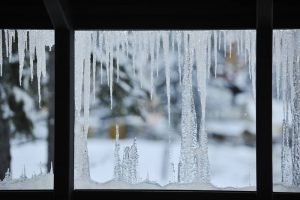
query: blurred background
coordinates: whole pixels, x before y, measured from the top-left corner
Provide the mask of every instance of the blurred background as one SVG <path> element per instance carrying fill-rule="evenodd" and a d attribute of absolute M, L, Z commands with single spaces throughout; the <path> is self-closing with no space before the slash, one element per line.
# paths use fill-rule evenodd
<path fill-rule="evenodd" d="M 54 142 L 54 51 L 54 46 L 52 49 L 46 48 L 47 72 L 47 77 L 41 79 L 41 103 L 39 107 L 38 94 L 38 85 L 36 75 L 36 56 L 34 60 L 34 79 L 31 81 L 30 75 L 29 52 L 26 50 L 22 84 L 23 85 L 19 86 L 19 69 L 18 46 L 18 34 L 13 30 L 8 30 L 15 35 L 15 39 L 10 40 L 13 54 L 10 63 L 6 55 L 4 37 L 5 32 L 1 29 L 2 33 L 2 43 L 3 71 L 2 77 L 0 77 L 0 180 L 4 179 L 6 170 L 9 168 L 13 179 L 20 178 L 25 169 L 27 178 L 31 178 L 34 175 L 42 174 L 49 172 L 51 164 L 54 160 L 53 154 Z"/>
<path fill-rule="evenodd" d="M 164 60 L 162 56 L 158 71 L 158 77 L 154 78 L 155 91 L 151 100 L 149 87 L 150 79 L 150 63 L 142 63 L 143 58 L 137 65 L 144 65 L 143 81 L 143 88 L 140 87 L 140 76 L 133 77 L 130 58 L 120 55 L 120 82 L 114 81 L 113 98 L 113 108 L 110 109 L 109 87 L 107 85 L 106 74 L 102 78 L 102 85 L 99 71 L 96 74 L 96 101 L 91 104 L 90 119 L 90 127 L 88 133 L 88 149 L 91 178 L 98 182 L 105 182 L 113 179 L 115 136 L 115 127 L 117 123 L 120 128 L 120 145 L 121 159 L 124 148 L 131 145 L 136 136 L 139 157 L 138 174 L 141 181 L 148 179 L 157 182 L 162 185 L 169 183 L 168 170 L 170 161 L 177 166 L 179 159 L 181 127 L 181 86 L 178 77 L 178 62 L 176 54 L 170 56 L 171 70 L 171 126 L 168 125 L 167 96 L 166 92 Z M 237 43 L 232 40 L 232 56 L 229 55 L 229 41 L 227 41 L 227 49 L 225 53 L 223 43 L 218 51 L 218 62 L 216 67 L 212 57 L 211 60 L 212 65 L 207 85 L 206 127 L 209 139 L 208 149 L 212 184 L 219 187 L 243 187 L 256 185 L 256 157 L 255 102 L 252 93 L 252 87 L 249 75 L 248 63 L 245 62 L 245 57 L 237 54 Z M 195 96 L 196 110 L 200 108 L 197 87 L 195 81 L 193 91 Z M 171 146 L 168 145 L 168 133 L 171 137 Z M 105 74 L 106 66 L 102 66 Z M 97 60 L 97 70 L 100 64 Z M 142 57 L 141 52 L 138 57 Z M 213 53 L 213 44 L 211 49 Z M 215 69 L 217 69 L 215 78 Z"/>

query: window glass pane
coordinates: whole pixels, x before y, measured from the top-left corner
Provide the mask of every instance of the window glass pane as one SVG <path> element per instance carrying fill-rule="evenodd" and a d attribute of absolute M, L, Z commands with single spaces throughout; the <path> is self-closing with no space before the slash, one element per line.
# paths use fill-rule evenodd
<path fill-rule="evenodd" d="M 255 56 L 256 42 L 255 31 L 224 31 L 75 31 L 75 38 L 75 189 L 101 189 L 179 189 L 202 190 L 256 190 L 256 168 L 255 92 L 256 63 Z"/>
<path fill-rule="evenodd" d="M 53 173 L 52 168 L 54 141 L 54 36 L 54 32 L 49 30 L 0 30 L 0 190 L 53 189 Z"/>
<path fill-rule="evenodd" d="M 272 113 L 273 121 L 273 178 L 274 186 L 273 190 L 279 192 L 300 192 L 300 138 L 299 123 L 300 103 L 299 89 L 300 87 L 299 77 L 300 73 L 299 57 L 300 53 L 300 30 L 273 30 L 273 81 L 272 87 L 273 97 L 273 115 Z"/>

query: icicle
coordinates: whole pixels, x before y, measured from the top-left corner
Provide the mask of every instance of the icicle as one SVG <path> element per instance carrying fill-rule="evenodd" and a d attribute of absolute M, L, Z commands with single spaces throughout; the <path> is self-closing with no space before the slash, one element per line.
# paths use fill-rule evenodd
<path fill-rule="evenodd" d="M 275 67 L 275 71 L 276 85 L 276 94 L 278 100 L 280 96 L 280 71 L 282 55 L 281 52 L 282 48 L 281 43 L 281 31 L 274 31 L 274 46 L 273 44 L 274 50 L 274 54 L 273 59 Z"/>
<path fill-rule="evenodd" d="M 138 36 L 137 34 L 133 34 L 133 38 L 132 45 L 133 43 L 133 48 L 132 53 L 133 51 L 132 58 L 132 63 L 133 77 L 135 77 L 136 73 L 136 61 L 137 53 L 138 49 L 137 51 L 138 45 Z"/>
<path fill-rule="evenodd" d="M 12 44 L 15 38 L 15 31 L 13 30 L 8 30 L 8 54 L 9 62 L 13 61 L 12 60 Z"/>
<path fill-rule="evenodd" d="M 218 49 L 220 52 L 221 46 L 221 31 L 216 32 L 218 33 Z"/>
<path fill-rule="evenodd" d="M 149 171 L 147 171 L 146 178 L 146 182 L 149 182 L 150 178 L 149 180 Z"/>
<path fill-rule="evenodd" d="M 158 70 L 159 66 L 159 58 L 160 44 L 160 33 L 157 33 L 156 36 L 156 40 L 155 38 L 156 42 L 156 62 L 157 60 L 156 67 L 156 77 L 158 77 L 158 73 L 159 69 Z"/>
<path fill-rule="evenodd" d="M 244 54 L 245 52 L 244 56 L 245 54 L 245 61 L 246 65 L 248 62 L 248 71 L 250 79 L 252 79 L 251 73 L 250 56 L 250 52 L 251 54 L 250 50 L 251 46 L 250 48 L 251 40 L 250 42 L 249 32 L 246 32 L 245 35 L 245 49 Z"/>
<path fill-rule="evenodd" d="M 40 32 L 36 32 L 38 33 L 38 38 L 36 46 L 37 60 L 37 74 L 38 88 L 39 106 L 41 102 L 41 77 L 45 74 L 42 72 L 46 71 L 44 70 L 46 67 L 46 63 L 45 46 L 43 44 L 43 34 L 40 33 Z"/>
<path fill-rule="evenodd" d="M 226 53 L 227 47 L 227 43 L 226 39 L 227 39 L 226 35 L 226 31 L 224 29 L 223 33 L 224 41 L 224 55 L 225 59 L 226 57 L 227 51 Z"/>
<path fill-rule="evenodd" d="M 49 174 L 52 175 L 53 175 L 53 167 L 52 160 L 50 166 L 50 170 Z"/>
<path fill-rule="evenodd" d="M 106 32 L 105 30 L 104 34 L 105 46 L 105 56 L 106 66 L 107 80 L 107 84 L 110 88 L 110 71 L 109 64 L 110 60 L 109 57 L 110 55 L 109 48 L 110 50 L 109 45 L 110 47 L 109 40 L 110 32 Z"/>
<path fill-rule="evenodd" d="M 297 48 L 296 44 L 296 40 L 295 36 L 296 32 L 292 32 L 289 34 L 288 47 L 288 52 L 289 58 L 287 64 L 288 81 L 287 86 L 288 84 L 288 88 L 287 88 L 290 92 L 287 93 L 287 104 L 288 108 L 286 109 L 290 109 L 292 108 L 293 98 L 294 100 L 295 88 L 293 83 L 294 71 L 294 62 L 296 59 L 295 53 L 295 49 Z M 292 112 L 291 110 L 290 112 Z"/>
<path fill-rule="evenodd" d="M 4 35 L 5 47 L 6 57 L 9 57 L 9 41 L 8 43 L 9 39 L 8 30 L 4 30 Z"/>
<path fill-rule="evenodd" d="M 171 42 L 172 52 L 174 55 L 175 49 L 175 38 L 176 32 L 169 32 L 172 34 L 171 37 Z"/>
<path fill-rule="evenodd" d="M 213 40 L 214 46 L 214 62 L 215 70 L 214 68 L 215 74 L 215 78 L 217 74 L 217 66 L 218 68 L 217 64 L 218 65 L 217 55 L 218 57 L 217 53 L 218 49 L 217 51 L 217 42 L 218 38 L 217 35 L 218 37 L 217 33 L 218 35 L 217 31 L 214 31 L 214 42 Z"/>
<path fill-rule="evenodd" d="M 116 56 L 115 60 L 116 58 L 117 72 L 117 82 L 119 82 L 119 59 L 120 55 L 119 52 L 119 50 L 120 52 L 119 47 L 120 49 L 119 44 L 123 44 L 119 42 L 121 41 L 119 40 L 118 42 L 117 40 L 116 49 Z M 118 35 L 120 37 L 121 37 L 119 33 Z"/>
<path fill-rule="evenodd" d="M 109 77 L 110 82 L 109 87 L 110 85 L 110 94 L 111 108 L 112 110 L 113 100 L 113 72 L 114 74 L 113 69 L 113 48 L 114 44 L 113 43 L 113 38 L 111 34 L 109 37 L 108 43 L 109 41 L 108 47 L 109 45 L 109 67 L 110 79 Z"/>
<path fill-rule="evenodd" d="M 84 48 L 84 36 L 83 32 L 76 31 L 75 34 L 75 50 L 76 48 L 75 55 L 75 104 L 76 116 L 80 117 L 82 103 L 82 99 L 83 79 L 83 58 L 85 49 Z"/>
<path fill-rule="evenodd" d="M 125 36 L 125 41 L 126 51 L 126 55 L 128 59 L 129 51 L 129 40 L 128 39 L 129 35 L 127 33 Z"/>
<path fill-rule="evenodd" d="M 229 33 L 229 58 L 231 58 L 232 52 L 232 34 Z"/>
<path fill-rule="evenodd" d="M 22 179 L 20 180 L 24 180 L 23 181 L 27 179 L 26 170 L 25 165 L 24 165 L 22 173 L 20 178 Z"/>
<path fill-rule="evenodd" d="M 177 60 L 178 66 L 179 76 L 179 80 L 180 86 L 182 81 L 181 75 L 182 77 L 181 72 L 182 74 L 181 65 L 181 33 L 183 32 L 179 31 L 176 31 L 176 35 L 177 49 L 177 56 L 178 56 Z"/>
<path fill-rule="evenodd" d="M 30 67 L 31 77 L 31 81 L 33 81 L 33 61 L 35 56 L 36 40 L 36 31 L 34 30 L 30 30 L 29 33 L 29 51 Z"/>
<path fill-rule="evenodd" d="M 95 88 L 96 83 L 95 85 L 96 73 L 96 36 L 97 38 L 96 32 L 93 32 L 91 36 L 92 36 L 91 43 L 92 41 L 91 47 L 92 45 L 92 50 L 93 58 L 92 63 L 93 79 L 93 102 L 95 102 L 96 86 Z"/>
<path fill-rule="evenodd" d="M 150 64 L 150 72 L 151 76 L 150 81 L 150 93 L 151 99 L 152 101 L 153 93 L 153 88 L 154 90 L 153 81 L 154 81 L 153 68 L 155 66 L 153 66 L 155 62 L 154 53 L 155 37 L 155 36 L 152 31 L 149 35 L 149 39 L 150 51 L 150 59 L 151 57 Z"/>
<path fill-rule="evenodd" d="M 102 86 L 103 80 L 103 57 L 102 52 L 103 54 L 103 35 L 101 31 L 98 31 L 98 43 L 99 41 L 98 45 L 100 50 L 100 54 L 98 55 L 100 60 L 100 83 Z"/>
<path fill-rule="evenodd" d="M 282 59 L 281 68 L 280 66 L 282 75 L 281 78 L 281 97 L 283 101 L 284 107 L 286 103 L 286 97 L 285 93 L 287 92 L 287 66 L 288 56 L 289 56 L 287 51 L 288 45 L 287 37 L 285 33 L 282 42 L 282 48 L 283 52 L 281 52 L 283 57 Z"/>
<path fill-rule="evenodd" d="M 90 97 L 90 64 L 89 60 L 84 60 L 84 132 L 86 136 L 88 134 L 89 120 L 89 115 Z"/>
<path fill-rule="evenodd" d="M 163 44 L 164 56 L 165 66 L 166 84 L 167 95 L 168 107 L 168 117 L 169 127 L 170 125 L 170 71 L 169 54 L 169 32 L 164 32 L 163 35 Z"/>
<path fill-rule="evenodd" d="M 237 54 L 239 57 L 240 53 L 240 36 L 241 38 L 240 34 L 241 36 L 241 31 L 237 31 L 236 33 L 237 43 Z"/>
<path fill-rule="evenodd" d="M 116 137 L 115 144 L 114 161 L 114 178 L 116 181 L 120 181 L 121 179 L 122 174 L 121 163 L 119 152 L 120 151 L 119 136 L 119 127 L 120 126 L 116 125 L 115 130 L 116 130 L 116 134 L 115 139 Z"/>
<path fill-rule="evenodd" d="M 12 180 L 12 176 L 9 168 L 8 168 L 5 174 L 5 176 L 3 180 L 4 183 L 7 183 L 11 181 Z"/>
<path fill-rule="evenodd" d="M 170 163 L 169 168 L 169 183 L 175 183 L 176 182 L 175 177 L 175 168 L 174 163 Z"/>
<path fill-rule="evenodd" d="M 250 32 L 251 36 L 251 50 L 250 48 L 251 54 L 251 59 L 250 57 L 251 63 L 251 75 L 252 89 L 252 93 L 254 98 L 254 102 L 256 102 L 256 33 L 253 31 Z"/>
<path fill-rule="evenodd" d="M 138 38 L 138 51 L 136 52 L 144 52 L 141 56 L 143 57 L 142 60 L 147 57 L 148 53 L 149 52 L 146 52 L 145 53 L 144 43 L 147 40 L 147 36 L 146 36 L 144 31 L 140 32 L 139 31 Z M 140 63 L 136 66 L 138 66 L 138 69 L 140 81 L 140 87 L 143 88 L 143 79 L 144 79 L 143 75 L 143 71 L 144 63 Z"/>
<path fill-rule="evenodd" d="M 83 56 L 81 62 L 83 65 L 84 74 L 83 79 L 84 79 L 83 84 L 84 89 L 83 93 L 84 95 L 83 99 L 84 113 L 84 133 L 85 137 L 87 137 L 89 125 L 89 116 L 90 110 L 89 112 L 90 106 L 90 96 L 91 80 L 90 82 L 91 74 L 91 59 L 92 47 L 91 42 L 92 36 L 91 32 L 83 32 L 82 36 L 83 50 Z"/>
<path fill-rule="evenodd" d="M 26 45 L 25 47 L 25 42 L 27 39 L 26 35 L 26 31 L 24 30 L 19 30 L 17 31 L 18 35 L 18 50 L 19 66 L 19 83 L 21 87 L 22 81 L 22 74 L 24 65 L 25 55 L 25 51 Z"/>
<path fill-rule="evenodd" d="M 196 148 L 197 142 L 197 133 L 196 114 L 192 86 L 193 55 L 193 51 L 192 45 L 196 45 L 195 41 L 191 41 L 192 39 L 192 33 L 184 32 L 184 61 L 183 68 L 182 91 L 182 112 L 181 123 L 182 131 L 181 138 L 180 161 L 178 165 L 178 182 L 188 183 L 194 181 L 194 175 L 193 171 L 194 167 L 194 148 Z"/>
<path fill-rule="evenodd" d="M 206 78 L 207 80 L 206 73 L 206 66 L 203 64 L 206 62 L 204 62 L 207 58 L 206 52 L 207 44 L 206 39 L 207 41 L 207 32 L 204 32 L 200 34 L 200 36 L 199 43 L 196 49 L 197 76 L 198 86 L 198 90 L 200 91 L 201 113 L 201 121 L 199 129 L 198 127 L 199 139 L 198 155 L 201 155 L 201 157 L 197 156 L 192 159 L 196 159 L 195 163 L 194 164 L 196 167 L 197 176 L 199 180 L 197 180 L 203 183 L 207 183 L 209 179 L 209 169 L 207 139 L 207 134 L 205 129 L 206 99 Z"/>
<path fill-rule="evenodd" d="M 208 69 L 207 71 L 207 75 L 208 79 L 210 77 L 211 65 L 211 38 L 212 34 L 211 36 L 211 31 L 207 31 L 208 36 L 207 39 L 207 65 Z"/>
<path fill-rule="evenodd" d="M 2 44 L 2 31 L 0 28 L 0 76 L 2 76 L 2 71 L 3 63 L 3 59 Z"/>

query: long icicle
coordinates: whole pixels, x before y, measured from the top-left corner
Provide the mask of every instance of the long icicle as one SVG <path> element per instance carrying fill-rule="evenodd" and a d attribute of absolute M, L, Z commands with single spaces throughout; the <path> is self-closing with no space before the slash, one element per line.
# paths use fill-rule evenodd
<path fill-rule="evenodd" d="M 18 49 L 19 65 L 19 83 L 21 87 L 22 81 L 22 74 L 24 65 L 25 55 L 25 50 L 26 46 L 25 45 L 27 38 L 27 31 L 23 30 L 19 30 L 17 31 L 18 35 Z"/>
<path fill-rule="evenodd" d="M 0 76 L 2 76 L 2 72 L 3 62 L 3 57 L 2 42 L 2 31 L 0 28 Z"/>
<path fill-rule="evenodd" d="M 165 66 L 166 84 L 167 95 L 168 107 L 168 122 L 170 127 L 170 70 L 169 53 L 169 32 L 164 32 L 163 35 L 163 44 L 164 56 Z"/>
<path fill-rule="evenodd" d="M 218 62 L 217 58 L 218 60 L 217 55 L 218 57 L 217 53 L 218 51 L 217 46 L 218 36 L 217 31 L 214 31 L 214 41 L 213 39 L 214 47 L 214 65 L 215 69 L 214 67 L 215 76 L 216 78 L 217 72 Z"/>

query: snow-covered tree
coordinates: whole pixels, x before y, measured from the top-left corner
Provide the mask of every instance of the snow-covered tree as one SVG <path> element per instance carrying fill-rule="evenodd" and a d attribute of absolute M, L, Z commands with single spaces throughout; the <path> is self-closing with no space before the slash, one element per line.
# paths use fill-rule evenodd
<path fill-rule="evenodd" d="M 138 179 L 138 169 L 137 171 L 138 163 L 138 158 L 139 158 L 137 146 L 136 142 L 136 138 L 134 138 L 134 141 L 131 147 L 130 148 L 129 154 L 130 164 L 130 179 L 131 177 L 130 183 L 134 184 L 137 183 Z"/>

